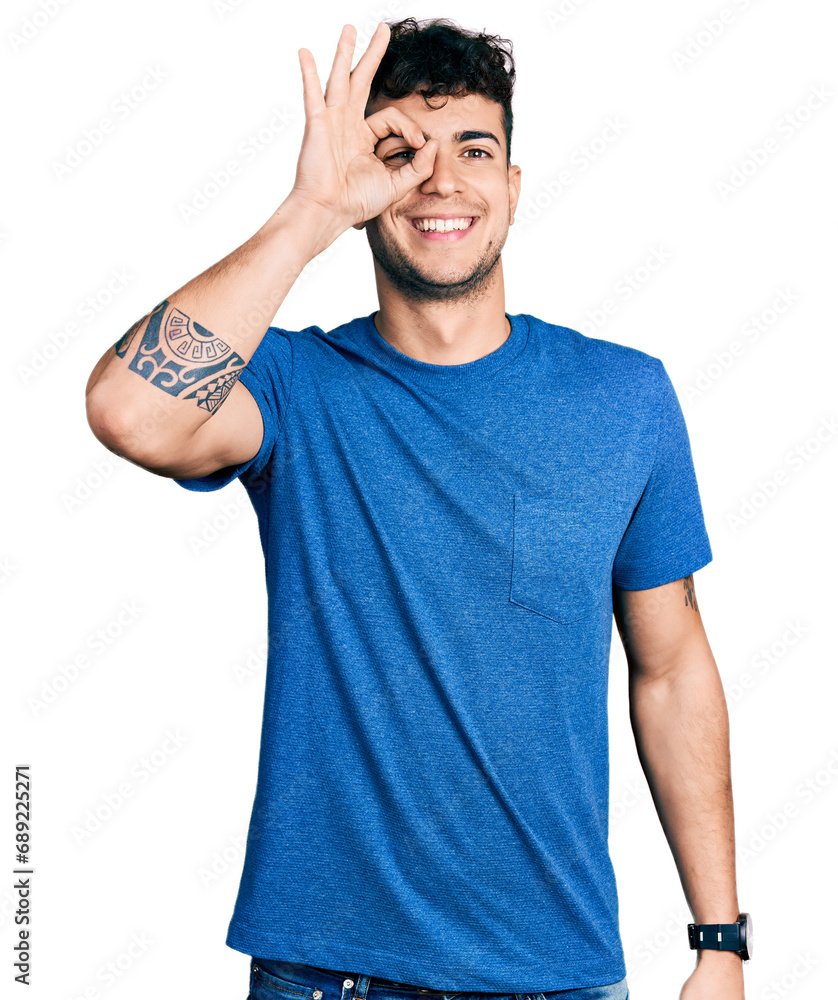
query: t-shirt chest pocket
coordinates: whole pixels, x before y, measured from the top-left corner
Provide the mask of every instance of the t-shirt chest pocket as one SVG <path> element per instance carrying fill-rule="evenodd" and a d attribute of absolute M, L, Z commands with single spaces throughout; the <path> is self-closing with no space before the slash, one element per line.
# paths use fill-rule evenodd
<path fill-rule="evenodd" d="M 513 558 L 509 601 L 559 623 L 571 623 L 594 612 L 603 596 L 610 593 L 610 565 L 619 541 L 619 506 L 571 503 L 561 498 L 517 491 L 514 495 L 513 528 Z"/>

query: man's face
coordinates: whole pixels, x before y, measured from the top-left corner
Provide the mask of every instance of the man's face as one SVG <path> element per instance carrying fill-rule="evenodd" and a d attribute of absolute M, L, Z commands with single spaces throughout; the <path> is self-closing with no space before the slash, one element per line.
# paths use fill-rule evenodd
<path fill-rule="evenodd" d="M 520 167 L 507 165 L 502 106 L 477 94 L 447 98 L 445 105 L 430 108 L 418 92 L 396 101 L 380 97 L 368 107 L 368 114 L 393 105 L 415 121 L 427 137 L 440 140 L 432 175 L 379 215 L 363 224 L 374 258 L 392 285 L 410 301 L 454 300 L 477 295 L 496 268 L 516 208 L 520 187 Z M 414 149 L 401 136 L 391 136 L 378 142 L 375 153 L 389 169 L 396 169 L 414 156 Z M 445 218 L 467 228 L 440 231 Z"/>

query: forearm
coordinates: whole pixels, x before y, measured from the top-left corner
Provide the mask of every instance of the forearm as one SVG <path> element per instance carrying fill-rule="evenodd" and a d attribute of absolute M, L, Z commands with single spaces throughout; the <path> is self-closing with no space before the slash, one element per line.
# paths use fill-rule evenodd
<path fill-rule="evenodd" d="M 740 911 L 736 887 L 734 822 L 730 768 L 729 721 L 722 683 L 702 624 L 692 576 L 640 592 L 615 588 L 615 614 L 629 664 L 630 715 L 639 757 L 695 923 L 736 923 Z M 736 952 L 700 948 L 696 953 L 697 966 L 682 990 L 681 1000 L 745 1000 L 742 961 Z M 682 945 L 687 946 L 686 927 Z"/>
<path fill-rule="evenodd" d="M 248 241 L 167 297 L 160 306 L 142 318 L 102 355 L 87 383 L 87 415 L 95 434 L 114 450 L 129 450 L 132 438 L 147 451 L 189 438 L 212 414 L 213 409 L 196 404 L 205 388 L 214 385 L 228 390 L 253 355 L 282 301 L 306 264 L 340 234 L 326 214 L 317 214 L 287 198 L 273 216 Z"/>
<path fill-rule="evenodd" d="M 638 752 L 666 838 L 672 851 L 686 897 L 696 923 L 735 923 L 739 912 L 736 886 L 734 824 L 730 768 L 728 715 L 722 684 L 709 646 L 702 642 L 684 654 L 687 660 L 655 679 L 634 679 L 630 686 L 630 713 Z"/>

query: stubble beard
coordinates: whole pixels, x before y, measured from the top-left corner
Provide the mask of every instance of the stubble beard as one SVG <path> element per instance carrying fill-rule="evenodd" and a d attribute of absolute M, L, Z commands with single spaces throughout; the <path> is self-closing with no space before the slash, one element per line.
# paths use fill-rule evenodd
<path fill-rule="evenodd" d="M 490 241 L 475 263 L 470 273 L 453 280 L 437 280 L 420 270 L 400 245 L 388 234 L 382 233 L 376 217 L 366 222 L 365 231 L 373 257 L 396 290 L 407 300 L 416 302 L 467 300 L 480 297 L 486 290 L 489 282 L 496 270 L 506 238 L 506 233 Z"/>

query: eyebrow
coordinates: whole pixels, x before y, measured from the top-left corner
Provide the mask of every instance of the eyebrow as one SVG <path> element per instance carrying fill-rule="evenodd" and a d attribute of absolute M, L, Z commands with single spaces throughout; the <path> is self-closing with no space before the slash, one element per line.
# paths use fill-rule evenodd
<path fill-rule="evenodd" d="M 452 138 L 455 143 L 459 143 L 481 139 L 489 139 L 493 141 L 500 147 L 500 142 L 495 134 L 488 131 L 478 130 L 462 130 L 453 134 Z M 391 133 L 376 142 L 376 147 L 380 144 L 392 138 L 404 138 L 396 133 Z M 422 135 L 426 141 L 431 138 L 427 133 L 423 132 Z"/>

